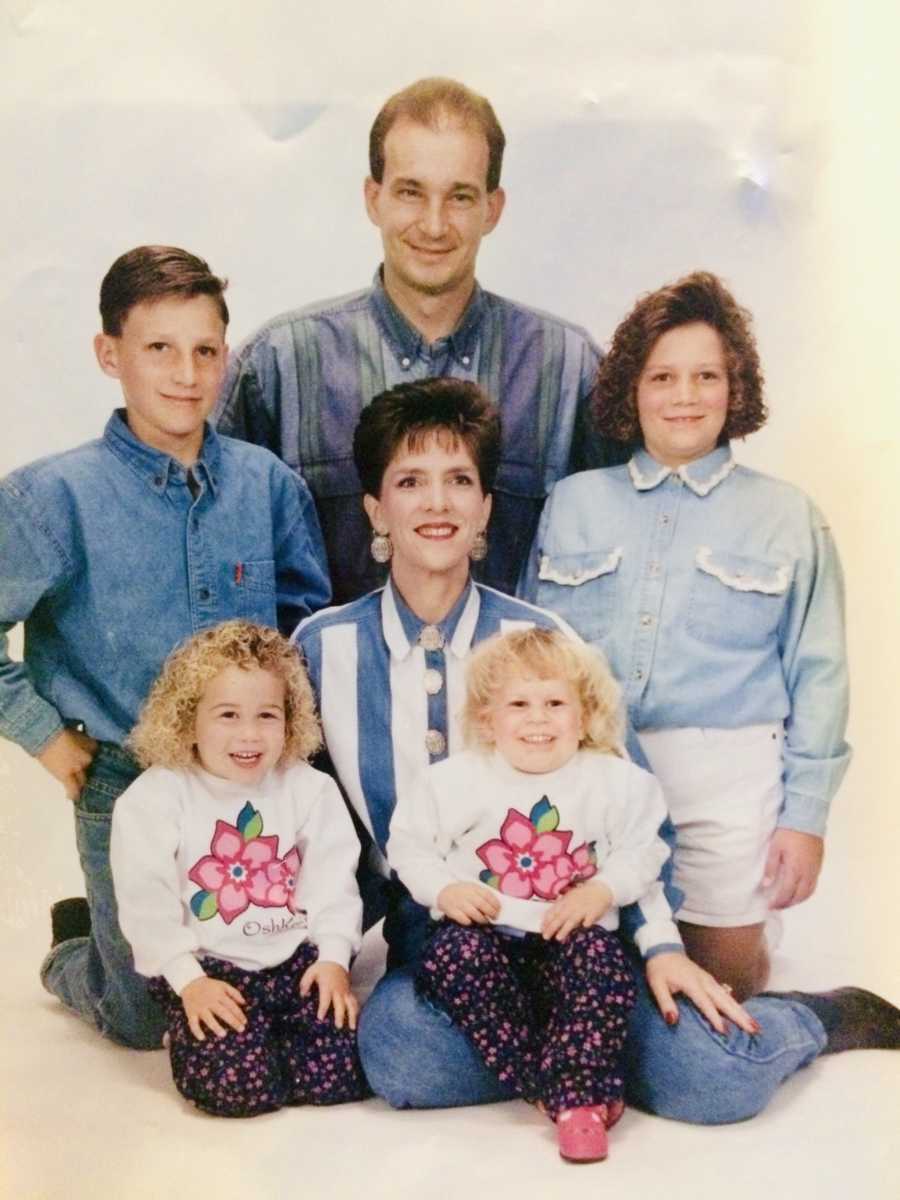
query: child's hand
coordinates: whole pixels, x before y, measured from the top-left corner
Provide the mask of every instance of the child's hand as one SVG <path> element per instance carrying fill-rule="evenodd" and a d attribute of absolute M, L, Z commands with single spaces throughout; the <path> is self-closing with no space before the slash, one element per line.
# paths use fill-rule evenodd
<path fill-rule="evenodd" d="M 764 871 L 763 887 L 775 886 L 769 906 L 774 909 L 783 909 L 802 902 L 809 898 L 815 889 L 824 856 L 824 839 L 818 836 L 794 830 L 780 828 L 775 831 L 771 841 Z"/>
<path fill-rule="evenodd" d="M 345 968 L 336 963 L 320 960 L 309 967 L 302 976 L 299 987 L 300 995 L 304 997 L 308 996 L 314 984 L 317 986 L 319 995 L 317 1018 L 323 1020 L 331 1006 L 334 1010 L 334 1021 L 337 1028 L 343 1028 L 345 1020 L 349 1029 L 356 1030 L 359 1003 L 351 990 L 349 974 Z"/>
<path fill-rule="evenodd" d="M 578 927 L 589 927 L 602 917 L 613 903 L 613 894 L 607 885 L 599 881 L 577 884 L 554 902 L 542 921 L 541 932 L 544 939 L 563 941 Z"/>
<path fill-rule="evenodd" d="M 437 896 L 436 905 L 448 918 L 464 926 L 489 923 L 497 917 L 500 911 L 500 902 L 495 892 L 480 884 L 463 882 L 446 885 Z"/>
<path fill-rule="evenodd" d="M 51 740 L 47 746 L 37 756 L 38 761 L 57 779 L 62 783 L 69 799 L 75 801 L 85 784 L 87 771 L 99 746 L 93 738 L 78 730 L 65 728 Z"/>
<path fill-rule="evenodd" d="M 649 987 L 667 1024 L 673 1025 L 678 1022 L 679 1014 L 674 998 L 675 994 L 682 994 L 689 998 L 717 1032 L 724 1035 L 727 1031 L 722 1014 L 751 1036 L 760 1032 L 760 1025 L 732 996 L 729 989 L 717 982 L 715 978 L 681 952 L 664 952 L 653 956 L 646 962 L 646 974 Z"/>
<path fill-rule="evenodd" d="M 188 983 L 180 993 L 190 1029 L 198 1040 L 205 1041 L 203 1024 L 218 1037 L 224 1037 L 227 1031 L 219 1021 L 240 1033 L 246 1028 L 247 1020 L 242 1008 L 245 1002 L 239 990 L 223 981 L 203 976 Z"/>

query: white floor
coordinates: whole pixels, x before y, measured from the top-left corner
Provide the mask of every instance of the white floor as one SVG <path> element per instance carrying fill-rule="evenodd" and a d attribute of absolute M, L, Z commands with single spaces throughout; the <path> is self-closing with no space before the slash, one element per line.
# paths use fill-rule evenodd
<path fill-rule="evenodd" d="M 380 1100 L 328 1110 L 290 1110 L 245 1122 L 206 1118 L 183 1103 L 170 1084 L 166 1054 L 129 1052 L 103 1041 L 42 991 L 36 974 L 49 940 L 47 908 L 53 899 L 80 892 L 79 874 L 67 804 L 50 779 L 13 747 L 0 747 L 0 909 L 2 1034 L 3 1094 L 0 1196 L 24 1200 L 214 1197 L 218 1200 L 295 1197 L 456 1199 L 482 1197 L 551 1200 L 574 1192 L 640 1200 L 657 1196 L 672 1200 L 782 1200 L 879 1200 L 900 1195 L 897 1130 L 900 1113 L 900 1054 L 869 1052 L 826 1058 L 788 1082 L 763 1116 L 742 1125 L 712 1129 L 683 1126 L 630 1111 L 613 1133 L 610 1159 L 600 1166 L 568 1167 L 557 1158 L 551 1125 L 523 1103 L 433 1112 L 393 1112 Z M 841 982 L 858 982 L 900 1001 L 895 937 L 884 946 L 885 913 L 898 911 L 894 843 L 881 829 L 862 836 L 850 822 L 853 798 L 846 796 L 832 830 L 831 851 L 818 896 L 790 917 L 775 966 L 775 985 L 825 987 Z M 356 969 L 362 986 L 370 985 L 381 971 L 378 936 L 369 939 Z"/>

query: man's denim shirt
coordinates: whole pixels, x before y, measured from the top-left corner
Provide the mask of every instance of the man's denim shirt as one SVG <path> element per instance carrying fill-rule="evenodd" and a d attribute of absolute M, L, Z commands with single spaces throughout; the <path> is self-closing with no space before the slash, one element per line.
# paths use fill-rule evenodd
<path fill-rule="evenodd" d="M 21 468 L 0 482 L 0 734 L 36 754 L 66 725 L 80 724 L 96 739 L 120 743 L 136 721 L 140 707 L 170 650 L 195 631 L 238 616 L 291 631 L 300 619 L 328 602 L 329 592 L 322 541 L 312 500 L 304 483 L 268 452 L 218 435 L 207 425 L 200 458 L 192 469 L 194 497 L 183 465 L 134 438 L 120 412 L 115 412 L 99 440 Z M 25 622 L 25 664 L 8 658 L 6 633 L 18 622 Z"/>
<path fill-rule="evenodd" d="M 589 401 L 600 353 L 587 334 L 576 326 L 494 295 L 477 286 L 455 332 L 429 345 L 388 298 L 377 272 L 371 289 L 286 313 L 267 323 L 232 356 L 217 411 L 219 431 L 265 446 L 303 475 L 315 496 L 328 553 L 336 604 L 350 601 L 385 583 L 386 570 L 371 560 L 369 549 L 371 530 L 361 502 L 361 486 L 352 457 L 353 434 L 363 407 L 386 388 L 438 375 L 476 382 L 499 404 L 502 418 L 501 456 L 488 535 L 488 557 L 474 568 L 475 578 L 511 594 L 528 552 L 546 494 L 555 481 L 573 471 L 624 461 L 629 452 L 600 438 L 593 430 Z"/>
<path fill-rule="evenodd" d="M 588 640 L 602 648 L 624 690 L 629 715 L 636 730 L 681 727 L 735 728 L 776 721 L 785 722 L 785 796 L 780 826 L 820 835 L 824 832 L 828 806 L 846 771 L 851 752 L 844 739 L 848 704 L 842 572 L 828 525 L 811 501 L 794 486 L 736 464 L 727 445 L 674 471 L 639 450 L 627 466 L 580 474 L 557 484 L 548 500 L 520 591 L 525 598 L 557 612 Z"/>

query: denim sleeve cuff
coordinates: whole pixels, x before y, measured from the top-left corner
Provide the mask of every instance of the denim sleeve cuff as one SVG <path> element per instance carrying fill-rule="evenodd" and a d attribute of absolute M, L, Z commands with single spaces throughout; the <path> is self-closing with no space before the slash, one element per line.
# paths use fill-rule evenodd
<path fill-rule="evenodd" d="M 318 953 L 318 961 L 325 961 L 337 964 L 345 969 L 349 969 L 349 965 L 354 947 L 347 939 L 334 935 L 323 937 L 316 942 Z"/>
<path fill-rule="evenodd" d="M 23 748 L 28 753 L 33 756 L 38 756 L 65 727 L 56 709 L 36 693 L 29 703 L 14 719 L 0 723 L 0 733 Z"/>
<path fill-rule="evenodd" d="M 171 961 L 162 971 L 163 976 L 176 994 L 180 995 L 183 989 L 195 980 L 204 977 L 205 973 L 196 958 L 193 954 L 184 954 Z"/>
<path fill-rule="evenodd" d="M 795 793 L 787 792 L 777 824 L 778 828 L 784 828 L 823 837 L 825 833 L 828 813 L 828 804 L 824 800 Z"/>

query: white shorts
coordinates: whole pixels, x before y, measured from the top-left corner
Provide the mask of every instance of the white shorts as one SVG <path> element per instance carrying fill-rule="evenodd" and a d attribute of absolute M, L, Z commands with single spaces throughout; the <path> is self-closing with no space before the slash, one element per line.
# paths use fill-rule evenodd
<path fill-rule="evenodd" d="M 783 801 L 783 724 L 779 722 L 733 729 L 705 728 L 676 728 L 641 732 L 637 737 L 662 787 L 676 831 L 673 876 L 675 884 L 685 893 L 677 918 L 698 925 L 728 927 L 763 923 L 769 915 L 769 898 L 762 885 L 766 857 Z"/>

